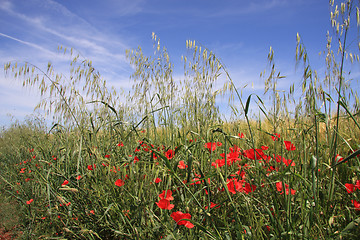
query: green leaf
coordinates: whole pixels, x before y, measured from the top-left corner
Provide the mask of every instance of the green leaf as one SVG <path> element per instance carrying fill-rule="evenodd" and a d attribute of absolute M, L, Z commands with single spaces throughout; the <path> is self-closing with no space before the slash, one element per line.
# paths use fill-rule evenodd
<path fill-rule="evenodd" d="M 251 95 L 253 94 L 250 94 L 246 102 L 245 109 L 244 108 L 245 114 L 246 116 L 248 114 L 249 106 L 251 98 Z"/>

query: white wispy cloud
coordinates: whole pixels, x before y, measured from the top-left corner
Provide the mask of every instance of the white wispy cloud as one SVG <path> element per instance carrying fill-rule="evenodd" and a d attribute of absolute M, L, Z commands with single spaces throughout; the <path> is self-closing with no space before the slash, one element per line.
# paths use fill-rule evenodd
<path fill-rule="evenodd" d="M 54 52 L 49 50 L 42 46 L 37 44 L 22 40 L 8 35 L 0 32 L 0 36 L 10 39 L 25 45 L 29 46 L 33 48 L 35 48 L 47 54 L 48 54 L 53 57 L 59 55 Z"/>
<path fill-rule="evenodd" d="M 74 48 L 85 57 L 92 60 L 93 64 L 102 75 L 106 78 L 109 85 L 115 85 L 116 88 L 129 88 L 129 76 L 132 71 L 125 57 L 125 49 L 129 48 L 128 44 L 122 40 L 121 36 L 109 33 L 106 29 L 100 29 L 64 6 L 61 3 L 50 0 L 31 0 L 23 2 L 17 2 L 4 0 L 0 0 L 0 12 L 9 19 L 9 26 L 1 29 L 0 36 L 0 41 L 5 42 L 8 47 L 4 48 L 0 47 L 1 59 L 1 64 L 14 60 L 19 62 L 28 61 L 36 65 L 40 68 L 45 68 L 48 61 L 52 62 L 56 71 L 64 74 L 69 78 L 69 65 L 70 61 L 69 56 L 65 56 L 57 51 L 57 47 L 61 45 Z M 26 113 L 30 114 L 40 99 L 39 95 L 35 89 L 31 91 L 22 88 L 20 81 L 14 81 L 9 73 L 6 77 L 2 70 L 0 70 L 0 85 L 2 92 L 0 99 L 0 107 L 3 114 L 10 113 L 16 117 L 23 118 Z M 132 11 L 143 1 L 134 1 L 123 14 L 126 15 L 126 11 Z M 11 25 L 16 26 L 16 31 L 12 31 Z"/>

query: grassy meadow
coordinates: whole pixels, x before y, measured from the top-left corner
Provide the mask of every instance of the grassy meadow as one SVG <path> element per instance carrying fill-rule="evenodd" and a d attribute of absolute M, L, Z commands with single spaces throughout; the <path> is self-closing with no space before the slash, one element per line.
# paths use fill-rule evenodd
<path fill-rule="evenodd" d="M 155 54 L 147 57 L 140 47 L 127 52 L 128 59 L 134 70 L 132 92 L 125 93 L 109 87 L 90 61 L 81 57 L 72 49 L 58 48 L 61 52 L 70 58 L 70 73 L 59 74 L 51 64 L 44 68 L 27 63 L 6 63 L 5 69 L 10 77 L 23 81 L 24 86 L 37 89 L 44 97 L 37 107 L 54 115 L 54 123 L 49 129 L 41 118 L 33 117 L 22 123 L 16 122 L 0 131 L 0 186 L 4 215 L 11 216 L 16 223 L 0 226 L 7 228 L 17 223 L 23 239 L 358 239 L 360 232 L 360 127 L 359 101 L 356 88 L 347 85 L 350 77 L 346 72 L 349 67 L 359 64 L 357 53 L 351 47 L 354 40 L 347 37 L 357 32 L 359 23 L 359 2 L 345 1 L 337 4 L 330 2 L 333 28 L 324 51 L 325 72 L 321 75 L 310 66 L 305 46 L 298 34 L 295 54 L 300 78 L 286 92 L 277 88 L 279 82 L 284 78 L 275 66 L 275 53 L 271 48 L 268 56 L 269 68 L 262 76 L 265 82 L 264 95 L 245 95 L 243 90 L 237 87 L 224 65 L 215 54 L 191 41 L 187 41 L 188 55 L 184 56 L 184 79 L 176 82 L 172 77 L 173 67 L 167 49 L 161 46 L 159 38 L 153 34 Z M 232 110 L 232 120 L 224 120 L 216 101 L 221 96 L 229 99 L 228 109 Z M 221 77 L 226 78 L 225 84 L 216 90 Z M 294 88 L 301 83 L 301 92 Z M 16 212 L 11 206 L 17 204 Z"/>

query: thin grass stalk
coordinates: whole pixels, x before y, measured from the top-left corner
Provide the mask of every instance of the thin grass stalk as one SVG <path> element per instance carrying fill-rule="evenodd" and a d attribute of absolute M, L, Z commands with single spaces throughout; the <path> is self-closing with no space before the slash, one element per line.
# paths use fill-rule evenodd
<path fill-rule="evenodd" d="M 344 34 L 344 38 L 342 43 L 341 56 L 341 60 L 339 78 L 338 76 L 339 81 L 338 90 L 338 94 L 336 122 L 334 134 L 334 139 L 332 155 L 332 163 L 334 164 L 336 161 L 337 147 L 338 135 L 339 125 L 340 113 L 340 109 L 341 93 L 343 82 L 343 71 L 345 56 L 346 42 L 348 30 L 348 26 L 346 26 Z M 331 202 L 333 197 L 335 184 L 335 169 L 332 169 L 331 180 L 329 194 L 329 202 Z M 350 8 L 349 13 L 350 15 L 351 9 L 351 8 Z"/>

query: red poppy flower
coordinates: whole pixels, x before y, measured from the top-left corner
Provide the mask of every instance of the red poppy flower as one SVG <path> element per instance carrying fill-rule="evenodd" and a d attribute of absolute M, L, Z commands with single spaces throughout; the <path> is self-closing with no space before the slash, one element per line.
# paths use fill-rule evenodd
<path fill-rule="evenodd" d="M 295 166 L 295 163 L 290 159 L 284 159 L 283 161 L 286 166 L 292 165 L 290 166 Z"/>
<path fill-rule="evenodd" d="M 274 157 L 277 163 L 278 161 L 278 163 L 282 162 L 287 166 L 292 165 L 290 166 L 295 166 L 295 164 L 292 160 L 288 159 L 286 159 L 283 157 L 279 155 L 278 154 L 275 158 L 275 154 Z"/>
<path fill-rule="evenodd" d="M 70 182 L 68 180 L 64 180 L 64 182 L 60 185 L 64 186 L 68 184 Z"/>
<path fill-rule="evenodd" d="M 244 138 L 244 133 L 239 133 L 238 135 L 241 139 Z"/>
<path fill-rule="evenodd" d="M 228 166 L 231 166 L 234 162 L 238 161 L 242 161 L 241 160 L 239 157 L 241 156 L 241 149 L 235 145 L 234 146 L 229 148 L 230 152 L 225 156 L 225 153 L 221 153 L 220 156 L 224 158 L 220 159 L 218 159 L 211 163 L 211 166 L 214 166 L 215 168 L 224 166 L 226 161 Z M 225 158 L 226 156 L 226 160 L 225 162 Z"/>
<path fill-rule="evenodd" d="M 355 185 L 350 183 L 345 183 L 345 186 L 348 193 L 352 193 L 353 192 L 357 189 L 359 189 L 360 191 L 360 180 L 357 180 Z"/>
<path fill-rule="evenodd" d="M 159 183 L 163 181 L 159 178 L 156 178 L 154 182 L 157 183 Z"/>
<path fill-rule="evenodd" d="M 152 152 L 153 159 L 156 160 L 157 158 L 156 154 L 154 153 L 155 152 L 149 151 Z"/>
<path fill-rule="evenodd" d="M 87 169 L 91 171 L 95 169 L 96 167 L 96 166 L 94 163 L 93 165 L 89 165 L 88 164 Z"/>
<path fill-rule="evenodd" d="M 231 194 L 236 194 L 238 192 L 243 192 L 243 186 L 244 180 L 240 180 L 239 182 L 239 180 L 234 178 L 235 179 L 228 179 L 227 187 L 228 187 L 229 192 L 233 193 Z"/>
<path fill-rule="evenodd" d="M 115 181 L 115 185 L 119 187 L 123 186 L 124 185 L 124 181 L 120 179 L 119 179 Z"/>
<path fill-rule="evenodd" d="M 360 190 L 360 180 L 357 180 L 355 186 L 356 188 Z"/>
<path fill-rule="evenodd" d="M 174 208 L 174 205 L 170 203 L 170 200 L 166 199 L 160 199 L 158 203 L 157 201 L 156 204 L 159 208 L 164 209 L 170 210 Z"/>
<path fill-rule="evenodd" d="M 121 142 L 117 144 L 117 146 L 122 147 L 124 146 L 123 142 Z"/>
<path fill-rule="evenodd" d="M 220 206 L 221 205 L 218 206 L 218 204 L 216 204 L 212 202 L 211 201 L 210 208 L 215 208 L 213 207 L 219 208 Z M 208 206 L 205 206 L 206 211 L 208 208 Z M 217 206 L 217 207 L 216 207 L 216 206 Z"/>
<path fill-rule="evenodd" d="M 204 181 L 202 181 L 198 178 L 194 177 L 196 178 L 193 178 L 192 183 L 191 181 L 190 185 L 200 184 Z"/>
<path fill-rule="evenodd" d="M 171 190 L 167 190 L 165 193 L 165 189 L 160 195 L 159 193 L 159 198 L 162 199 L 173 200 L 174 198 L 172 196 L 172 192 Z"/>
<path fill-rule="evenodd" d="M 216 167 L 215 168 L 224 166 L 225 164 L 225 159 L 218 159 L 216 160 L 214 161 L 216 162 L 212 162 L 211 165 L 212 166 Z"/>
<path fill-rule="evenodd" d="M 289 141 L 284 141 L 285 147 L 288 151 L 292 151 L 296 150 L 296 148 L 294 144 L 293 144 Z"/>
<path fill-rule="evenodd" d="M 170 215 L 178 225 L 183 225 L 188 228 L 193 228 L 194 226 L 190 221 L 182 220 L 180 219 L 191 219 L 191 215 L 188 213 L 183 213 L 180 211 L 176 211 L 178 212 L 174 212 Z"/>
<path fill-rule="evenodd" d="M 106 158 L 110 158 L 110 155 L 106 154 L 108 155 L 103 156 Z"/>
<path fill-rule="evenodd" d="M 222 146 L 222 143 L 220 142 L 215 142 L 213 143 L 209 142 L 207 143 L 203 146 L 209 150 L 209 152 L 211 152 L 215 151 L 218 146 Z"/>
<path fill-rule="evenodd" d="M 245 174 L 246 174 L 244 170 L 241 170 L 241 166 L 239 166 L 239 170 L 235 173 L 238 175 L 243 179 L 245 178 Z"/>
<path fill-rule="evenodd" d="M 25 202 L 29 205 L 33 202 L 33 199 L 31 199 Z"/>
<path fill-rule="evenodd" d="M 283 184 L 285 185 L 286 195 L 288 195 L 290 191 L 291 195 L 294 195 L 296 192 L 297 191 L 293 189 L 289 189 L 289 185 L 287 184 Z M 282 182 L 276 182 L 276 187 L 277 189 L 280 193 L 281 194 L 285 193 L 283 191 L 283 186 Z"/>
<path fill-rule="evenodd" d="M 174 154 L 174 150 L 170 149 L 166 151 L 165 154 L 166 158 L 170 160 L 171 159 L 173 158 Z"/>
<path fill-rule="evenodd" d="M 267 146 L 261 146 L 261 149 L 264 150 L 268 150 L 270 148 Z"/>
<path fill-rule="evenodd" d="M 178 168 L 183 169 L 187 168 L 189 166 L 185 165 L 184 161 L 180 160 L 182 161 L 179 161 Z"/>
<path fill-rule="evenodd" d="M 356 189 L 354 184 L 346 183 L 345 182 L 345 186 L 348 193 L 350 193 L 354 192 L 355 188 Z"/>
<path fill-rule="evenodd" d="M 338 154 L 337 154 L 335 158 L 336 163 L 337 162 L 340 162 L 344 160 L 344 158 Z"/>
<path fill-rule="evenodd" d="M 255 185 L 251 185 L 250 183 L 245 182 L 245 190 L 244 190 L 246 194 L 247 194 L 256 190 L 256 186 Z"/>
<path fill-rule="evenodd" d="M 256 187 L 255 185 L 252 185 L 246 182 L 245 181 L 244 179 L 240 180 L 233 178 L 234 179 L 229 179 L 227 185 L 229 192 L 233 193 L 231 194 L 235 194 L 238 192 L 243 192 L 247 194 L 248 194 L 251 192 L 255 191 Z M 245 183 L 245 188 L 244 186 Z"/>
<path fill-rule="evenodd" d="M 356 210 L 360 210 L 360 202 L 358 202 L 355 200 L 351 200 L 352 204 L 353 203 Z"/>
<path fill-rule="evenodd" d="M 80 180 L 81 179 L 81 175 L 78 175 L 76 178 L 76 180 Z"/>
<path fill-rule="evenodd" d="M 273 139 L 271 140 L 276 141 L 280 139 L 280 134 L 276 133 L 273 134 L 275 135 L 270 137 Z"/>
<path fill-rule="evenodd" d="M 271 158 L 264 153 L 262 149 L 248 149 L 243 151 L 243 156 L 249 158 L 247 159 L 256 160 L 267 160 Z"/>

